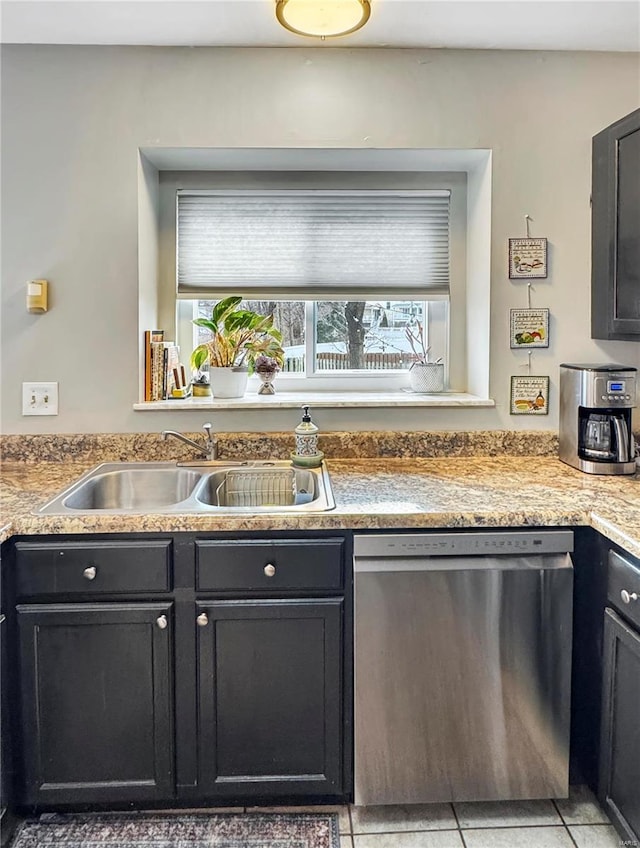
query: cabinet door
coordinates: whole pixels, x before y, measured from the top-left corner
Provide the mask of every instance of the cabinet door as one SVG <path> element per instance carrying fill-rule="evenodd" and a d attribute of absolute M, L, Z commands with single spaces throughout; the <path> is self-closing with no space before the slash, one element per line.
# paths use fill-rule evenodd
<path fill-rule="evenodd" d="M 7 697 L 8 685 L 7 673 L 8 667 L 8 655 L 6 641 L 7 624 L 5 614 L 0 613 L 0 672 L 2 676 L 0 690 L 0 821 L 9 801 L 9 789 L 11 777 L 9 766 L 10 760 L 9 743 L 10 739 L 8 728 L 10 719 L 8 712 L 9 702 Z"/>
<path fill-rule="evenodd" d="M 638 228 L 640 216 L 640 108 L 593 137 L 592 180 L 592 338 L 631 340 L 640 338 L 640 232 Z"/>
<path fill-rule="evenodd" d="M 607 609 L 605 613 L 605 644 L 601 746 L 600 799 L 621 836 L 631 844 L 636 844 L 640 837 L 640 635 L 611 610 Z"/>
<path fill-rule="evenodd" d="M 5 846 L 8 842 L 13 830 L 13 817 L 10 810 L 12 802 L 12 788 L 13 778 L 11 740 L 11 723 L 9 689 L 9 655 L 7 643 L 7 621 L 4 613 L 0 613 L 0 769 L 0 845 Z"/>
<path fill-rule="evenodd" d="M 23 771 L 23 804 L 103 803 L 170 799 L 173 795 L 172 634 L 171 605 L 166 603 L 148 604 L 101 604 L 18 605 L 21 672 Z"/>
<path fill-rule="evenodd" d="M 342 793 L 342 667 L 341 656 L 342 598 L 305 600 L 212 601 L 198 603 L 199 785 L 207 797 L 309 795 L 337 795 Z"/>

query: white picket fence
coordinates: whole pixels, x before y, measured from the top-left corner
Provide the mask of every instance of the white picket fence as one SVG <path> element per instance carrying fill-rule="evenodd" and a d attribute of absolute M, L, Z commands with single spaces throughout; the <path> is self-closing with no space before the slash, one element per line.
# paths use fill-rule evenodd
<path fill-rule="evenodd" d="M 369 370 L 398 370 L 408 368 L 413 360 L 411 354 L 399 352 L 389 353 L 365 353 L 364 358 L 364 369 Z M 333 352 L 317 352 L 317 369 L 323 371 L 345 370 L 349 368 L 349 358 L 347 353 Z M 305 356 L 295 356 L 285 358 L 282 372 L 287 373 L 303 372 L 305 368 Z"/>

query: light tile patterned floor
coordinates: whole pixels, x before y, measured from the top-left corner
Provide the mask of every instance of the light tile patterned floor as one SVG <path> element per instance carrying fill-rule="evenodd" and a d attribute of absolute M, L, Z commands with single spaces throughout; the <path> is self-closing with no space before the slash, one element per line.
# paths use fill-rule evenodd
<path fill-rule="evenodd" d="M 341 848 L 620 848 L 622 842 L 588 787 L 573 786 L 568 800 L 441 804 L 380 807 L 326 807 L 321 809 L 340 813 Z"/>
<path fill-rule="evenodd" d="M 573 786 L 568 799 L 560 800 L 527 801 L 367 807 L 344 806 L 282 807 L 238 807 L 210 810 L 210 812 L 256 812 L 267 813 L 312 811 L 337 813 L 339 817 L 340 848 L 621 848 L 623 843 L 587 786 Z"/>

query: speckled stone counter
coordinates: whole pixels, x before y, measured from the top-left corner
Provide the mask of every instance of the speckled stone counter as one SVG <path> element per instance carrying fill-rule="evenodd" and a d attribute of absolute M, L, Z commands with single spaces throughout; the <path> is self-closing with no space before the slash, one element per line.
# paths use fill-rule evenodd
<path fill-rule="evenodd" d="M 556 456 L 558 451 L 557 433 L 551 431 L 408 431 L 365 431 L 320 433 L 319 447 L 327 457 L 342 458 L 414 457 L 433 458 L 448 456 L 522 456 L 527 455 Z M 0 435 L 0 456 L 3 461 L 36 462 L 91 461 L 95 463 L 110 461 L 158 461 L 194 459 L 194 450 L 173 438 L 162 440 L 159 433 Z M 216 433 L 220 458 L 287 459 L 295 444 L 292 432 L 271 432 L 267 433 Z M 183 434 L 197 442 L 202 442 L 204 434 L 199 432 Z"/>
<path fill-rule="evenodd" d="M 74 462 L 5 462 L 2 467 L 1 514 L 1 539 L 25 534 L 268 530 L 319 529 L 372 529 L 549 526 L 590 525 L 636 556 L 640 556 L 640 478 L 636 475 L 628 477 L 602 477 L 583 474 L 548 456 L 454 456 L 413 459 L 402 458 L 336 459 L 328 461 L 337 509 L 323 513 L 276 514 L 256 516 L 184 514 L 107 515 L 96 513 L 73 516 L 37 516 L 33 511 L 97 463 L 86 460 Z"/>

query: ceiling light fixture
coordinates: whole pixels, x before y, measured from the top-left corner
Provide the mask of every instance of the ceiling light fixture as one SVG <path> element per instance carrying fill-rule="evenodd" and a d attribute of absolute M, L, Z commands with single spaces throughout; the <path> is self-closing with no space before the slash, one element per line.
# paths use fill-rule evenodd
<path fill-rule="evenodd" d="M 276 0 L 276 16 L 280 24 L 287 29 L 299 35 L 317 37 L 322 39 L 350 34 L 364 26 L 370 17 L 370 0 Z"/>

